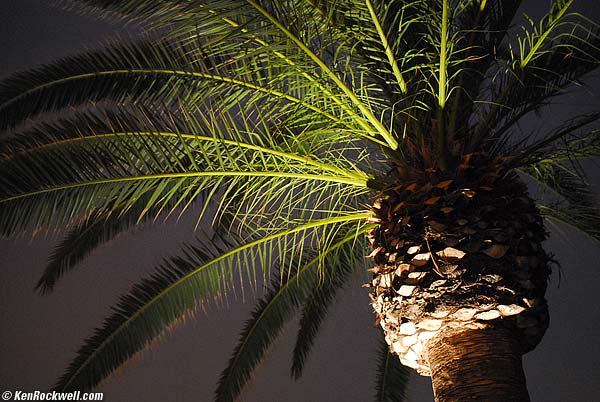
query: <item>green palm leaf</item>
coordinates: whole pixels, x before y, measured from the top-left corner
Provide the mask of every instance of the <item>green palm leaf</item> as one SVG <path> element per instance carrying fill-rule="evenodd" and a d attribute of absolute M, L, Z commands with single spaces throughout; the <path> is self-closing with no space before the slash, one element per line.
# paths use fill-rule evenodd
<path fill-rule="evenodd" d="M 310 117 L 345 129 L 354 128 L 353 124 L 336 116 L 339 112 L 323 108 L 322 87 L 315 87 L 313 82 L 294 79 L 294 86 L 289 86 L 288 75 L 297 75 L 295 69 L 287 72 L 276 68 L 267 77 L 261 76 L 262 72 L 253 73 L 244 67 L 248 61 L 244 59 L 233 63 L 229 60 L 230 54 L 205 56 L 206 49 L 160 40 L 148 39 L 137 43 L 115 45 L 66 59 L 28 72 L 15 74 L 0 85 L 0 127 L 12 127 L 22 122 L 25 117 L 91 102 L 108 101 L 120 104 L 156 105 L 191 104 L 200 106 L 205 105 L 208 99 L 218 99 L 233 108 L 243 102 L 247 110 L 254 105 L 264 111 L 270 108 L 277 111 L 276 116 L 303 116 L 296 124 Z M 273 57 L 259 53 L 254 58 Z M 66 92 L 70 93 L 69 97 L 62 96 Z M 282 68 L 291 69 L 285 63 Z M 227 111 L 221 107 L 221 113 Z M 353 130 L 360 135 L 360 130 Z"/>

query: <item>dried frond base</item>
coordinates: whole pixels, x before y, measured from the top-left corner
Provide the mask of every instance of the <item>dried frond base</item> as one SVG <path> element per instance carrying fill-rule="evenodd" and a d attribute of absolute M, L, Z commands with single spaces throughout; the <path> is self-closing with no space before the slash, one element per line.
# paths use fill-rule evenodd
<path fill-rule="evenodd" d="M 442 177 L 435 172 L 426 172 L 404 185 L 392 184 L 375 203 L 374 210 L 381 224 L 368 234 L 373 248 L 372 256 L 376 264 L 370 284 L 372 304 L 391 350 L 400 357 L 401 362 L 424 375 L 430 375 L 427 359 L 422 353 L 428 341 L 443 331 L 454 328 L 483 329 L 499 324 L 513 326 L 520 335 L 523 353 L 532 349 L 539 343 L 549 323 L 547 304 L 544 297 L 551 259 L 540 246 L 546 236 L 541 218 L 524 185 L 515 174 L 502 172 L 500 162 L 469 156 L 454 177 Z"/>

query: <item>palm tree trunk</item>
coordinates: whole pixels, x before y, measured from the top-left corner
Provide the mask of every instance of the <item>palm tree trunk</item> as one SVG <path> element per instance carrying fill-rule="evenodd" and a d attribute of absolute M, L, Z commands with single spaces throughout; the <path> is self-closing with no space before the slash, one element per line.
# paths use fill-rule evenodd
<path fill-rule="evenodd" d="M 452 329 L 441 332 L 427 343 L 426 352 L 430 367 L 434 393 L 436 402 L 454 402 L 475 401 L 498 402 L 530 402 L 526 386 L 526 382 L 522 366 L 522 349 L 513 330 L 499 326 L 487 329 Z"/>

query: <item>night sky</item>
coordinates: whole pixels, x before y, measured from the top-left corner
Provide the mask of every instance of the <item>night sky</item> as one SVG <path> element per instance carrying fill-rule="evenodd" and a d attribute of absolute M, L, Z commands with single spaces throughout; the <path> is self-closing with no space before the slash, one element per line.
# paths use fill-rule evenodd
<path fill-rule="evenodd" d="M 176 254 L 180 244 L 193 238 L 194 216 L 189 216 L 178 222 L 169 221 L 157 230 L 141 227 L 98 249 L 74 272 L 66 276 L 50 296 L 38 296 L 33 290 L 57 237 L 51 235 L 13 240 L 0 239 L 0 390 L 47 390 L 74 356 L 82 342 L 102 320 L 120 295 L 164 258 Z M 600 248 L 597 243 L 564 227 L 558 227 L 545 246 L 563 264 L 560 284 L 556 269 L 546 295 L 550 303 L 551 325 L 541 344 L 524 358 L 529 390 L 534 402 L 586 402 L 600 400 L 600 304 L 597 299 L 600 288 Z M 245 402 L 356 402 L 373 400 L 376 350 L 379 329 L 373 327 L 373 318 L 366 290 L 359 286 L 365 279 L 357 276 L 338 297 L 310 358 L 303 377 L 298 383 L 289 379 L 290 358 L 297 324 L 289 325 L 271 351 L 240 399 Z M 253 303 L 250 296 L 245 301 L 240 299 L 187 322 L 165 337 L 163 341 L 107 380 L 97 390 L 105 393 L 105 400 L 117 402 L 138 401 L 210 401 L 219 375 L 224 368 Z M 124 28 L 47 6 L 46 0 L 0 0 L 0 76 L 88 48 L 92 48 Z M 553 110 L 541 116 L 543 121 L 555 121 L 571 112 L 599 109 L 600 101 L 600 77 L 597 72 L 581 90 L 560 98 Z M 410 402 L 433 401 L 429 379 L 415 374 L 411 380 Z M 576 1 L 576 9 L 599 22 L 600 8 L 595 0 Z M 591 182 L 600 185 L 598 169 L 590 164 Z M 546 6 L 547 1 L 535 0 L 526 3 Z M 540 10 L 527 9 L 533 16 Z"/>

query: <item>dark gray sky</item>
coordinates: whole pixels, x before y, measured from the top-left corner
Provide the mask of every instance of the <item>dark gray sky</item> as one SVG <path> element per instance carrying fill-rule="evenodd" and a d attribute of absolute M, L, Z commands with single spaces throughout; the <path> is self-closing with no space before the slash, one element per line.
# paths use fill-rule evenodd
<path fill-rule="evenodd" d="M 82 342 L 109 312 L 117 297 L 164 258 L 177 253 L 179 243 L 192 239 L 193 219 L 185 219 L 177 224 L 171 221 L 157 230 L 137 230 L 97 250 L 74 274 L 66 276 L 51 296 L 42 297 L 33 293 L 33 288 L 42 271 L 56 238 L 51 236 L 32 239 L 0 240 L 0 391 L 48 389 L 62 372 Z M 563 233 L 553 235 L 546 245 L 563 264 L 563 278 L 559 289 L 557 275 L 553 275 L 548 294 L 551 312 L 551 326 L 539 347 L 525 357 L 525 368 L 532 400 L 540 402 L 585 402 L 598 400 L 600 393 L 600 304 L 597 296 L 600 289 L 600 246 L 582 236 L 560 227 Z M 288 374 L 295 324 L 289 325 L 241 397 L 243 402 L 355 402 L 372 400 L 377 335 L 366 291 L 360 288 L 361 278 L 357 278 L 338 298 L 311 356 L 304 377 L 298 382 L 290 381 Z M 108 379 L 97 391 L 105 392 L 105 400 L 117 402 L 210 401 L 219 374 L 225 366 L 243 323 L 252 307 L 252 301 L 238 300 L 226 308 L 212 311 L 178 328 L 161 343 Z M 84 47 L 92 47 L 119 27 L 49 7 L 46 0 L 0 0 L 0 75 L 73 53 Z M 591 86 L 563 99 L 561 104 L 542 118 L 551 119 L 573 110 L 589 110 L 600 105 L 600 80 L 596 74 Z M 410 395 L 413 402 L 431 401 L 430 380 L 414 374 Z M 597 2 L 576 0 L 579 10 L 595 20 L 600 20 Z M 548 2 L 536 0 L 524 3 L 540 5 Z M 599 184 L 598 174 L 594 173 L 591 181 Z"/>

